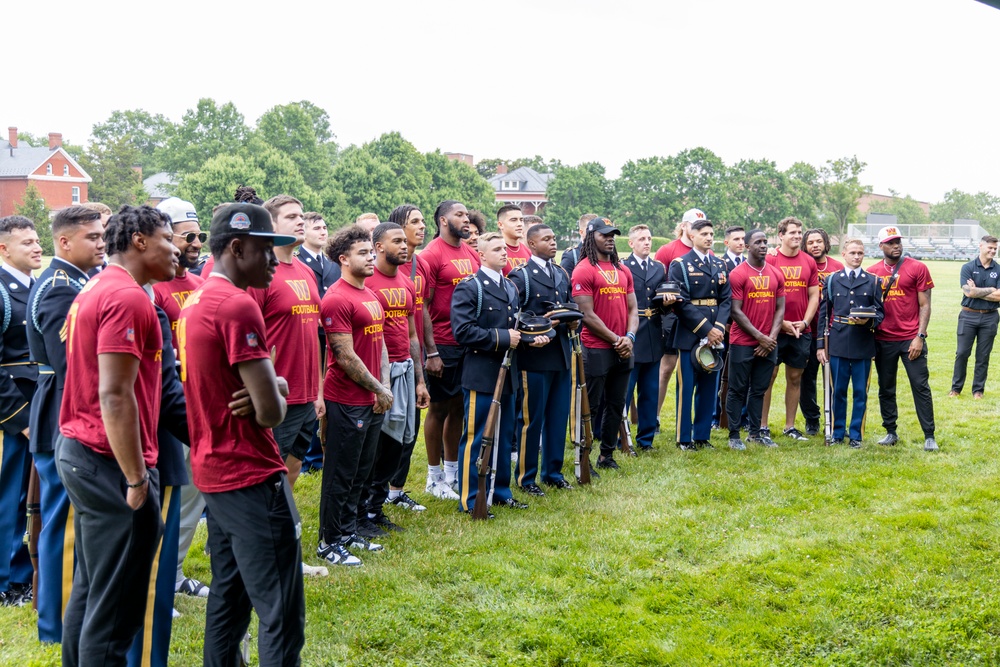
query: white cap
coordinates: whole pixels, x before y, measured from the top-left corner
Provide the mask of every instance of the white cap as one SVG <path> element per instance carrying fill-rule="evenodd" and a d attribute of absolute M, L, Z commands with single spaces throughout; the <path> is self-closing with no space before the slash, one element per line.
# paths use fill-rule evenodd
<path fill-rule="evenodd" d="M 682 219 L 682 223 L 693 223 L 702 220 L 708 220 L 708 219 L 704 212 L 696 208 L 692 208 L 685 212 Z"/>
<path fill-rule="evenodd" d="M 188 221 L 192 221 L 199 222 L 196 211 L 193 205 L 189 202 L 176 197 L 170 197 L 161 201 L 156 208 L 168 215 L 173 223 Z"/>

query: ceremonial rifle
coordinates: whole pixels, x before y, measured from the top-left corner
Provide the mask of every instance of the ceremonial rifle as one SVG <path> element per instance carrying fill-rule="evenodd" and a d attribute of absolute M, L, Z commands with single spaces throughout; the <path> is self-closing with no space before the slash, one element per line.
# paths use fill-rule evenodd
<path fill-rule="evenodd" d="M 573 405 L 575 415 L 572 434 L 575 451 L 575 471 L 578 482 L 582 485 L 591 483 L 589 454 L 592 448 L 593 439 L 589 400 L 584 372 L 584 365 L 579 332 L 573 332 L 572 338 L 577 377 Z"/>
<path fill-rule="evenodd" d="M 39 568 L 38 557 L 38 545 L 40 532 L 42 525 L 42 518 L 40 510 L 40 480 L 36 467 L 32 461 L 27 494 L 27 527 L 24 538 L 24 542 L 27 546 L 30 560 L 33 570 L 32 589 L 33 593 L 32 608 L 37 610 L 38 590 L 38 572 Z"/>
<path fill-rule="evenodd" d="M 477 462 L 478 478 L 478 486 L 477 497 L 472 516 L 474 520 L 487 520 L 488 514 L 487 481 L 493 471 L 491 465 L 500 419 L 500 403 L 506 379 L 511 363 L 515 348 L 511 347 L 505 353 L 498 375 L 489 410 L 485 424 L 483 437 Z M 503 464 L 510 465 L 509 460 Z"/>

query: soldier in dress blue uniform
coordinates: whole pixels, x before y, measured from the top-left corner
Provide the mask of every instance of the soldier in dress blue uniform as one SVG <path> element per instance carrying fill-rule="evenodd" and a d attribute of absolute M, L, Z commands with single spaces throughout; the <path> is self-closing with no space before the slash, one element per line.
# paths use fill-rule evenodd
<path fill-rule="evenodd" d="M 710 254 L 714 236 L 713 224 L 707 220 L 699 220 L 691 224 L 691 236 L 695 245 L 691 251 L 672 261 L 668 269 L 668 280 L 679 284 L 680 302 L 674 307 L 679 319 L 674 331 L 673 347 L 679 350 L 678 363 L 680 370 L 677 394 L 676 439 L 678 448 L 687 451 L 711 446 L 709 442 L 712 418 L 715 412 L 719 373 L 708 373 L 695 368 L 691 353 L 706 337 L 711 345 L 723 342 L 726 324 L 730 316 L 730 288 L 727 271 L 722 260 Z"/>
<path fill-rule="evenodd" d="M 465 425 L 459 444 L 458 494 L 461 511 L 471 512 L 477 499 L 478 483 L 477 461 L 482 443 L 485 425 L 503 358 L 508 349 L 517 347 L 521 336 L 517 329 L 518 294 L 514 285 L 501 275 L 506 263 L 506 249 L 502 234 L 489 233 L 479 238 L 478 251 L 482 260 L 481 269 L 455 286 L 451 305 L 451 324 L 456 341 L 467 348 L 461 378 L 464 397 Z M 500 405 L 500 420 L 498 434 L 494 442 L 494 481 L 492 505 L 523 509 L 528 507 L 513 498 L 510 488 L 510 448 L 514 438 L 515 414 L 513 383 L 517 367 L 515 358 L 508 372 Z"/>
<path fill-rule="evenodd" d="M 23 541 L 26 523 L 27 490 L 31 467 L 29 452 L 29 406 L 38 376 L 37 365 L 30 362 L 25 330 L 28 294 L 33 279 L 30 272 L 41 267 L 41 249 L 33 222 L 22 216 L 11 216 L 0 219 L 0 255 L 4 261 L 0 273 L 0 374 L 0 424 L 3 428 L 0 467 L 0 604 L 19 605 L 31 600 L 31 584 L 33 571 L 27 548 Z"/>
<path fill-rule="evenodd" d="M 516 468 L 516 481 L 528 494 L 540 496 L 545 494 L 536 482 L 541 452 L 541 482 L 557 489 L 573 488 L 562 474 L 571 392 L 571 349 L 567 324 L 555 324 L 555 337 L 544 349 L 522 346 L 518 353 L 518 380 L 524 397 L 516 437 L 518 453 Z M 570 297 L 570 279 L 564 269 L 552 262 L 557 250 L 555 235 L 548 225 L 537 224 L 527 229 L 526 242 L 533 255 L 529 262 L 512 270 L 508 277 L 518 291 L 518 303 L 523 312 L 544 316 L 552 303 L 567 303 Z"/>
<path fill-rule="evenodd" d="M 28 299 L 27 337 L 32 361 L 38 364 L 39 379 L 30 410 L 30 445 L 40 480 L 42 529 L 39 539 L 39 569 L 37 599 L 39 639 L 43 642 L 61 642 L 63 609 L 69 598 L 73 572 L 64 572 L 64 567 L 72 567 L 75 540 L 68 496 L 56 471 L 54 444 L 59 433 L 58 422 L 66 371 L 65 338 L 65 319 L 72 303 L 88 279 L 87 272 L 104 263 L 103 225 L 100 212 L 81 206 L 73 206 L 59 212 L 51 222 L 56 257 L 35 282 Z"/>
<path fill-rule="evenodd" d="M 627 396 L 631 397 L 637 387 L 637 401 L 638 427 L 636 442 L 641 451 L 651 451 L 657 426 L 657 406 L 659 386 L 659 366 L 664 353 L 662 334 L 661 314 L 652 302 L 657 287 L 665 278 L 665 267 L 650 256 L 652 239 L 651 233 L 647 225 L 638 225 L 631 228 L 628 233 L 632 254 L 623 261 L 632 274 L 639 317 L 639 324 L 633 349 L 634 366 L 629 381 Z"/>
<path fill-rule="evenodd" d="M 842 442 L 846 429 L 848 385 L 853 385 L 853 407 L 848 434 L 851 448 L 861 448 L 868 386 L 872 362 L 876 349 L 874 332 L 884 317 L 881 288 L 877 277 L 860 269 L 864 256 L 864 243 L 859 239 L 846 239 L 843 244 L 844 269 L 828 276 L 818 311 L 817 358 L 822 365 L 829 359 L 833 386 L 833 442 Z M 864 318 L 852 317 L 851 312 L 859 308 L 870 308 L 872 317 Z M 825 341 L 822 333 L 828 334 Z"/>

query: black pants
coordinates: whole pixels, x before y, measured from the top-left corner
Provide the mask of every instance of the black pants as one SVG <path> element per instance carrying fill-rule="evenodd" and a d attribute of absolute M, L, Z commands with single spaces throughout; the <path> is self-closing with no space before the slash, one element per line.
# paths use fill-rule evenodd
<path fill-rule="evenodd" d="M 800 403 L 800 408 L 807 425 L 819 425 L 821 414 L 820 407 L 818 403 L 817 384 L 817 377 L 821 367 L 816 357 L 817 344 L 815 335 L 810 340 L 810 349 L 809 358 L 804 370 L 801 380 Z"/>
<path fill-rule="evenodd" d="M 960 311 L 958 319 L 956 356 L 951 390 L 957 392 L 962 392 L 966 380 L 968 360 L 974 343 L 976 344 L 975 363 L 972 389 L 972 393 L 981 393 L 985 391 L 990 356 L 998 327 L 998 312 L 980 313 Z"/>
<path fill-rule="evenodd" d="M 725 400 L 730 438 L 738 438 L 743 409 L 746 404 L 749 423 L 748 432 L 751 437 L 758 435 L 760 430 L 764 394 L 768 388 L 777 358 L 776 350 L 766 357 L 757 357 L 753 355 L 755 347 L 735 345 L 729 349 L 728 364 L 728 393 Z"/>
<path fill-rule="evenodd" d="M 96 453 L 75 440 L 59 436 L 56 445 L 57 468 L 74 509 L 75 551 L 77 563 L 72 590 L 63 621 L 62 652 L 63 665 L 126 665 L 126 655 L 136 635 L 143 627 L 152 565 L 164 526 L 160 513 L 158 471 L 149 468 L 150 479 L 145 505 L 134 511 L 126 502 L 126 480 L 116 460 Z"/>
<path fill-rule="evenodd" d="M 592 427 L 596 433 L 600 427 L 600 454 L 604 457 L 612 457 L 617 442 L 626 399 L 628 384 L 633 364 L 632 358 L 621 359 L 613 349 L 595 349 L 583 347 L 583 356 L 588 397 L 590 403 L 592 416 Z M 599 415 L 597 407 L 602 404 L 603 399 L 604 412 Z"/>
<path fill-rule="evenodd" d="M 359 510 L 374 513 L 379 512 L 388 495 L 390 484 L 396 480 L 399 469 L 405 458 L 405 465 L 408 473 L 410 459 L 414 448 L 415 441 L 405 445 L 383 432 L 380 432 L 374 462 L 371 469 L 366 487 L 366 492 L 362 494 L 362 504 Z M 402 477 L 405 484 L 406 473 Z"/>
<path fill-rule="evenodd" d="M 211 553 L 212 580 L 207 605 L 203 660 L 206 667 L 238 667 L 240 663 L 240 643 L 249 625 L 252 608 L 259 616 L 258 651 L 261 665 L 297 666 L 304 642 L 305 608 L 301 563 L 301 524 L 285 474 L 277 473 L 265 482 L 237 490 L 204 494 L 208 511 L 208 543 Z"/>
<path fill-rule="evenodd" d="M 888 433 L 896 433 L 898 413 L 896 398 L 896 389 L 898 365 L 901 360 L 908 377 L 915 404 L 916 413 L 925 438 L 934 437 L 935 429 L 932 398 L 929 383 L 929 375 L 927 363 L 927 346 L 925 341 L 922 352 L 917 359 L 909 361 L 908 352 L 911 340 L 902 341 L 876 341 L 875 365 L 878 372 L 879 402 L 883 426 Z"/>
<path fill-rule="evenodd" d="M 374 413 L 372 406 L 353 406 L 327 401 L 327 446 L 322 478 L 320 506 L 320 540 L 328 544 L 345 540 L 356 532 L 359 505 L 374 461 L 384 415 Z"/>

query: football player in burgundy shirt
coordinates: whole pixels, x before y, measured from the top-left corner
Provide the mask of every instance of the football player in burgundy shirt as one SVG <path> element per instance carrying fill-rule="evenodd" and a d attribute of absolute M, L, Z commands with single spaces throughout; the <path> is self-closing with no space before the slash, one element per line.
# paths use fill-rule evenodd
<path fill-rule="evenodd" d="M 801 379 L 800 408 L 806 423 L 806 436 L 817 436 L 820 431 L 820 408 L 818 402 L 817 385 L 816 381 L 820 366 L 816 353 L 816 341 L 824 335 L 818 328 L 818 317 L 814 317 L 811 326 L 813 332 L 810 357 Z M 813 257 L 817 267 L 817 275 L 819 283 L 821 303 L 826 280 L 830 275 L 843 268 L 843 264 L 828 255 L 831 245 L 827 231 L 816 228 L 804 232 L 802 246 L 809 255 Z"/>
<path fill-rule="evenodd" d="M 210 248 L 215 261 L 201 288 L 187 298 L 177 327 L 181 378 L 188 401 L 193 482 L 203 493 L 208 507 L 208 540 L 213 578 L 207 604 L 203 660 L 205 665 L 239 665 L 239 647 L 250 621 L 252 608 L 259 616 L 258 649 L 261 664 L 296 664 L 304 642 L 305 610 L 301 561 L 301 525 L 286 475 L 287 471 L 271 429 L 281 423 L 286 413 L 287 383 L 274 372 L 264 318 L 247 288 L 266 289 L 278 265 L 274 244 L 290 245 L 296 237 L 274 234 L 270 212 L 254 203 L 231 203 L 216 209 L 211 225 Z M 233 396 L 246 395 L 245 408 L 234 410 L 229 404 Z"/>
<path fill-rule="evenodd" d="M 499 209 L 497 215 L 497 226 L 504 239 L 506 246 L 507 262 L 502 274 L 506 277 L 514 268 L 526 264 L 531 257 L 531 252 L 526 243 L 523 242 L 524 230 L 524 218 L 519 206 L 508 204 Z"/>
<path fill-rule="evenodd" d="M 438 234 L 420 254 L 426 268 L 427 295 L 425 300 L 424 325 L 427 383 L 431 401 L 424 426 L 428 465 L 426 492 L 443 499 L 458 500 L 458 447 L 464 423 L 463 393 L 461 384 L 462 366 L 465 350 L 455 340 L 451 324 L 451 303 L 456 284 L 463 279 L 474 274 L 480 266 L 479 254 L 462 241 L 469 236 L 470 225 L 468 211 L 462 203 L 451 199 L 440 203 L 435 212 Z M 441 465 L 443 451 L 444 470 Z"/>
<path fill-rule="evenodd" d="M 147 597 L 135 592 L 148 590 L 152 564 L 164 525 L 160 514 L 157 429 L 161 392 L 161 360 L 163 340 L 157 314 L 143 286 L 151 280 L 169 281 L 175 274 L 178 252 L 172 241 L 172 230 L 165 217 L 150 207 L 125 207 L 109 221 L 105 234 L 111 263 L 82 289 L 71 307 L 66 320 L 67 377 L 60 414 L 57 466 L 75 513 L 77 566 L 71 595 L 65 611 L 62 648 L 64 665 L 125 664 L 125 654 L 144 621 Z"/>

